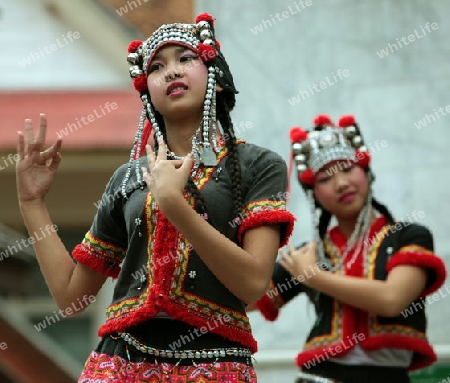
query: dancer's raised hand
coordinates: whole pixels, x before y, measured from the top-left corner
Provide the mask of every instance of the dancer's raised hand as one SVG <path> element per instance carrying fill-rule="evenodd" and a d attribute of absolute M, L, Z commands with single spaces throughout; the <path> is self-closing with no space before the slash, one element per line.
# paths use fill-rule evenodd
<path fill-rule="evenodd" d="M 40 114 L 39 128 L 37 134 L 34 134 L 31 120 L 25 120 L 25 133 L 21 131 L 18 132 L 18 140 L 17 151 L 20 157 L 16 164 L 16 180 L 19 203 L 23 204 L 37 202 L 42 202 L 45 196 L 49 191 L 55 175 L 61 160 L 61 155 L 59 152 L 63 141 L 59 138 L 54 144 L 45 149 L 46 128 L 47 126 L 46 115 Z"/>

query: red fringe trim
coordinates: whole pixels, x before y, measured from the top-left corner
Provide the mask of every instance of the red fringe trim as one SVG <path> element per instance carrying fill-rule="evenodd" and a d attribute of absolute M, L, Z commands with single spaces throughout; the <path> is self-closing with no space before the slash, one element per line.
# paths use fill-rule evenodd
<path fill-rule="evenodd" d="M 150 307 L 145 305 L 139 307 L 139 309 L 133 312 L 128 312 L 120 317 L 113 319 L 108 319 L 106 323 L 101 326 L 98 331 L 98 336 L 103 337 L 112 333 L 116 332 L 125 331 L 129 327 L 135 325 L 152 318 L 159 312 L 158 308 L 154 307 Z"/>
<path fill-rule="evenodd" d="M 120 266 L 116 266 L 108 263 L 104 260 L 93 256 L 88 252 L 84 248 L 80 243 L 73 249 L 72 254 L 73 258 L 78 262 L 108 277 L 115 279 L 117 278 L 121 270 Z"/>
<path fill-rule="evenodd" d="M 200 317 L 196 314 L 188 311 L 183 307 L 173 302 L 166 302 L 164 309 L 170 316 L 176 319 L 184 321 L 189 324 L 198 328 L 205 327 L 212 333 L 214 333 L 232 341 L 242 344 L 250 349 L 252 353 L 256 353 L 258 349 L 257 343 L 251 332 L 244 331 L 240 331 L 236 327 L 232 328 L 223 320 L 222 323 L 213 319 L 213 323 L 211 323 L 211 319 L 205 319 Z M 212 328 L 207 325 L 215 326 Z"/>
<path fill-rule="evenodd" d="M 154 317 L 161 310 L 165 312 L 171 317 L 189 324 L 197 328 L 206 327 L 207 331 L 221 336 L 232 341 L 237 342 L 249 348 L 252 353 L 256 353 L 258 349 L 257 343 L 253 336 L 250 332 L 240 331 L 235 328 L 230 328 L 225 320 L 221 320 L 212 318 L 207 319 L 197 316 L 199 314 L 186 311 L 186 308 L 168 300 L 167 296 L 163 296 L 160 300 L 158 307 L 149 308 L 148 306 L 141 306 L 138 310 L 131 312 L 125 317 L 110 320 L 99 328 L 98 334 L 100 338 L 112 333 L 124 331 L 129 327 L 143 322 Z"/>
<path fill-rule="evenodd" d="M 342 347 L 345 342 L 341 342 L 337 345 L 329 346 L 325 348 L 305 351 L 298 354 L 296 358 L 296 365 L 301 368 L 306 368 L 309 361 L 315 361 L 318 365 L 324 358 L 326 360 L 331 357 L 342 357 L 352 350 L 356 344 L 361 345 L 365 351 L 373 351 L 385 348 L 393 348 L 410 350 L 420 355 L 417 358 L 417 354 L 408 368 L 409 371 L 412 371 L 424 368 L 436 362 L 437 357 L 434 351 L 428 342 L 422 339 L 391 335 L 384 335 L 374 338 L 366 339 L 353 344 L 351 347 L 346 348 Z M 342 351 L 337 353 L 336 349 L 339 345 Z"/>
<path fill-rule="evenodd" d="M 155 283 L 151 286 L 150 291 L 145 303 L 136 310 L 128 312 L 122 316 L 117 318 L 108 320 L 98 331 L 98 336 L 103 337 L 114 332 L 124 331 L 129 327 L 137 324 L 154 317 L 159 311 L 163 311 L 173 318 L 187 323 L 198 328 L 205 327 L 209 331 L 224 337 L 232 341 L 238 342 L 246 346 L 254 353 L 257 351 L 257 343 L 253 336 L 250 332 L 240 331 L 236 327 L 232 328 L 227 325 L 227 322 L 212 318 L 202 318 L 200 313 L 189 312 L 186 308 L 170 300 L 168 293 L 170 289 L 171 277 L 174 273 L 175 265 L 175 260 L 171 256 L 172 262 L 165 262 L 159 263 L 157 260 L 167 255 L 176 248 L 176 243 L 178 236 L 178 231 L 159 210 L 157 220 L 157 226 L 155 230 L 154 249 L 154 265 L 159 265 L 154 267 L 154 279 Z"/>
<path fill-rule="evenodd" d="M 307 371 L 308 362 L 313 360 L 317 364 L 324 360 L 327 360 L 331 357 L 345 356 L 357 343 L 355 343 L 351 346 L 346 349 L 341 345 L 346 343 L 342 342 L 338 342 L 338 345 L 328 346 L 325 348 L 303 351 L 298 354 L 295 361 L 297 366 L 300 368 L 305 368 Z M 337 346 L 341 348 L 341 352 L 337 352 L 336 350 Z"/>
<path fill-rule="evenodd" d="M 365 350 L 372 351 L 384 348 L 399 348 L 413 351 L 419 355 L 414 357 L 411 364 L 408 369 L 410 371 L 421 369 L 431 365 L 437 361 L 437 357 L 432 347 L 427 341 L 423 339 L 391 335 L 385 335 L 383 336 L 379 336 L 362 341 L 361 344 Z"/>
<path fill-rule="evenodd" d="M 279 310 L 271 299 L 267 294 L 265 294 L 255 303 L 255 307 L 259 310 L 266 320 L 270 321 L 274 321 L 278 318 Z"/>
<path fill-rule="evenodd" d="M 434 292 L 444 284 L 447 274 L 446 267 L 443 261 L 437 256 L 433 254 L 428 254 L 410 251 L 412 252 L 404 252 L 396 253 L 389 261 L 386 267 L 387 272 L 389 272 L 395 267 L 401 265 L 412 265 L 431 269 L 435 271 L 436 277 L 434 281 L 421 293 L 420 297 L 426 296 Z"/>
<path fill-rule="evenodd" d="M 245 232 L 249 229 L 265 225 L 270 225 L 283 223 L 287 224 L 286 232 L 283 238 L 281 238 L 279 247 L 285 246 L 288 242 L 294 228 L 294 223 L 296 219 L 290 212 L 286 211 L 274 211 L 265 211 L 253 213 L 249 217 L 245 218 L 240 227 L 238 231 L 238 239 L 239 243 L 242 243 L 243 236 Z"/>

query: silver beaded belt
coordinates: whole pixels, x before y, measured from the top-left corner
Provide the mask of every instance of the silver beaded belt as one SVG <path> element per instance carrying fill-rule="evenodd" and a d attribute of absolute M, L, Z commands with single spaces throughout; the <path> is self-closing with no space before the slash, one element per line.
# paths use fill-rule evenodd
<path fill-rule="evenodd" d="M 195 359 L 218 358 L 233 356 L 242 357 L 252 357 L 252 354 L 250 350 L 246 348 L 219 348 L 196 350 L 163 350 L 154 348 L 141 343 L 138 339 L 127 333 L 118 333 L 119 336 L 126 342 L 134 347 L 141 352 L 158 357 L 182 359 Z"/>

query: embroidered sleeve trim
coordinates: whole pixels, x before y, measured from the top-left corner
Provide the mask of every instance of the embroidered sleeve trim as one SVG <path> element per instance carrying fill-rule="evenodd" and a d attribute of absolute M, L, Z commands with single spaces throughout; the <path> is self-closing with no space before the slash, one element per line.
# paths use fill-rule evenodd
<path fill-rule="evenodd" d="M 412 265 L 429 269 L 434 272 L 427 284 L 427 285 L 420 297 L 426 296 L 436 291 L 444 284 L 447 274 L 445 265 L 443 261 L 431 251 L 421 246 L 415 245 L 409 245 L 401 248 L 399 250 L 389 261 L 386 267 L 387 272 L 389 272 L 395 267 L 401 265 Z"/>
<path fill-rule="evenodd" d="M 295 217 L 285 209 L 285 201 L 262 200 L 252 202 L 245 206 L 240 217 L 235 218 L 235 224 L 240 225 L 238 232 L 238 237 L 239 243 L 242 243 L 244 233 L 249 229 L 265 225 L 278 224 L 286 224 L 286 228 L 282 234 L 279 247 L 286 245 L 292 233 L 294 227 Z"/>
<path fill-rule="evenodd" d="M 125 255 L 126 251 L 122 248 L 96 238 L 89 232 L 88 232 L 82 242 L 74 248 L 72 255 L 75 260 L 108 277 L 117 278 L 121 269 L 120 265 Z"/>

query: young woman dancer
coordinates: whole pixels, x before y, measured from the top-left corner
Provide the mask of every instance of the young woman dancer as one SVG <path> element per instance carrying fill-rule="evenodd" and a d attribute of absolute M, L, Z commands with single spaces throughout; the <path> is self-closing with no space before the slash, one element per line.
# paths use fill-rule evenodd
<path fill-rule="evenodd" d="M 430 365 L 436 360 L 436 356 L 426 337 L 425 297 L 434 292 L 443 284 L 446 274 L 444 262 L 433 252 L 433 238 L 429 230 L 416 222 L 420 217 L 421 211 L 405 222 L 396 222 L 387 208 L 372 196 L 373 174 L 369 166 L 370 158 L 359 128 L 353 116 L 343 116 L 336 127 L 328 116 L 320 115 L 315 118 L 313 130 L 305 131 L 300 128 L 292 128 L 291 135 L 293 159 L 297 167 L 299 181 L 311 205 L 315 236 L 314 240 L 296 249 L 291 246 L 289 252 L 281 252 L 282 258 L 275 268 L 269 292 L 255 304 L 268 320 L 275 320 L 281 307 L 301 292 L 305 292 L 315 307 L 317 319 L 296 362 L 301 370 L 299 381 L 325 382 L 308 374 L 334 379 L 344 383 L 377 383 L 381 382 L 404 383 L 409 382 L 408 372 Z M 330 220 L 334 216 L 337 225 L 329 229 Z"/>
<path fill-rule="evenodd" d="M 51 292 L 60 308 L 64 308 L 83 295 L 96 295 L 107 277 L 117 278 L 112 304 L 107 308 L 105 324 L 99 329 L 100 343 L 87 360 L 79 382 L 256 382 L 251 356 L 258 349 L 245 310 L 246 305 L 257 300 L 266 290 L 279 247 L 285 244 L 292 230 L 294 218 L 285 208 L 285 201 L 275 197 L 287 186 L 287 168 L 281 157 L 271 151 L 236 139 L 230 114 L 235 104 L 236 91 L 231 73 L 215 37 L 213 18 L 206 13 L 197 17 L 195 24 L 164 24 L 144 42 L 134 40 L 129 47 L 130 75 L 144 105 L 129 163 L 120 167 L 110 179 L 91 227 L 82 242 L 72 253 L 73 260 L 55 233 L 34 244 L 42 271 Z M 44 200 L 60 162 L 61 139 L 44 151 L 46 116 L 41 116 L 39 131 L 34 139 L 30 120 L 26 122 L 27 138 L 19 132 L 17 175 L 19 202 L 25 223 L 30 233 L 51 222 Z M 147 156 L 140 156 L 150 130 L 154 132 L 155 147 L 146 146 Z M 133 278 L 139 269 L 142 278 Z"/>

